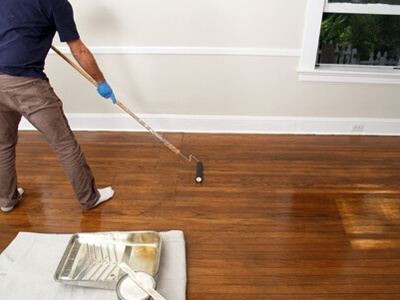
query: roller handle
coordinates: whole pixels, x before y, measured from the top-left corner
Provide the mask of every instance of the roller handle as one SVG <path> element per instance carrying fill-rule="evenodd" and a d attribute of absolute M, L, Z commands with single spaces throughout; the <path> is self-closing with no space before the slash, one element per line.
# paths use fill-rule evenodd
<path fill-rule="evenodd" d="M 196 177 L 195 179 L 197 183 L 201 183 L 203 180 L 203 165 L 201 161 L 198 161 L 196 165 Z"/>
<path fill-rule="evenodd" d="M 164 145 L 177 155 L 180 155 L 181 153 L 179 149 L 178 149 L 172 144 L 168 141 L 164 139 Z"/>

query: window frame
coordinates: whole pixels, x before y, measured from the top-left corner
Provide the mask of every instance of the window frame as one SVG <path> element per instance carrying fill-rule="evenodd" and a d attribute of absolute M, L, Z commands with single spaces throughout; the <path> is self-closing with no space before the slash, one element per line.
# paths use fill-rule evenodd
<path fill-rule="evenodd" d="M 400 85 L 400 70 L 390 66 L 374 66 L 348 65 L 322 65 L 316 66 L 316 62 L 322 18 L 324 13 L 347 13 L 400 15 L 400 5 L 386 4 L 363 4 L 341 3 L 329 3 L 328 0 L 308 0 L 305 28 L 301 58 L 298 70 L 301 81 L 325 82 L 360 83 L 393 84 Z"/>

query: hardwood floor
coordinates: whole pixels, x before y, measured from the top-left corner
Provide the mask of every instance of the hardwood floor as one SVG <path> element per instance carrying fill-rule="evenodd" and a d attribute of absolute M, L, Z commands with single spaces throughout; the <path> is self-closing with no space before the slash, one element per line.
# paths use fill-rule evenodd
<path fill-rule="evenodd" d="M 187 299 L 400 299 L 400 137 L 280 135 L 165 134 L 166 138 L 187 154 L 194 154 L 204 162 L 204 183 L 195 184 L 195 164 L 186 162 L 164 147 L 148 133 L 108 132 L 80 132 L 76 133 L 100 187 L 112 185 L 117 193 L 112 200 L 91 211 L 83 211 L 75 198 L 61 166 L 48 145 L 37 132 L 20 132 L 17 156 L 19 184 L 25 188 L 24 201 L 10 214 L 2 213 L 0 219 L 0 251 L 4 250 L 20 231 L 55 233 L 120 230 L 150 230 L 163 231 L 177 229 L 184 231 L 187 245 L 188 280 Z"/>

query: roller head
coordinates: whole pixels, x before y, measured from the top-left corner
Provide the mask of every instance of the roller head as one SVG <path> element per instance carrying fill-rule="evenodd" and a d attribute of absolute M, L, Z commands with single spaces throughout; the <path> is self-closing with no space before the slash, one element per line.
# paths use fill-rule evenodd
<path fill-rule="evenodd" d="M 196 165 L 196 177 L 195 179 L 196 183 L 202 183 L 203 179 L 203 165 L 201 161 L 198 161 Z"/>

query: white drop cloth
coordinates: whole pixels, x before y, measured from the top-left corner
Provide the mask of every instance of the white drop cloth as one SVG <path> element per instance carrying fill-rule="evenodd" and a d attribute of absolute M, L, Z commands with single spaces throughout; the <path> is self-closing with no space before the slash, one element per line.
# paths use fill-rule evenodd
<path fill-rule="evenodd" d="M 0 256 L 0 300 L 14 300 L 18 299 L 31 300 L 106 300 L 117 299 L 116 291 L 88 288 L 68 285 L 55 281 L 53 277 L 72 234 L 49 234 L 20 232 Z M 158 292 L 168 300 L 186 300 L 186 256 L 184 235 L 182 231 L 176 231 L 160 232 L 163 239 L 159 272 L 156 278 Z"/>

